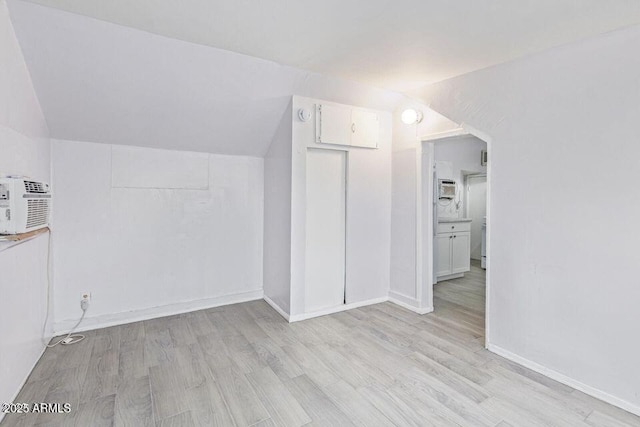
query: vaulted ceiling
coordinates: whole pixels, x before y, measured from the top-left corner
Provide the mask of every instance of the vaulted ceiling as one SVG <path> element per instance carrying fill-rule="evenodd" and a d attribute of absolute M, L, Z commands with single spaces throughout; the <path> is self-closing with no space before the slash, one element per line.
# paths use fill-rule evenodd
<path fill-rule="evenodd" d="M 372 88 L 362 84 L 302 70 L 232 52 L 173 39 L 21 1 L 10 2 L 12 20 L 52 138 L 239 155 L 263 156 L 266 151 L 293 94 L 332 100 L 338 102 L 392 111 L 402 97 L 399 93 Z"/>
<path fill-rule="evenodd" d="M 513 59 L 537 51 L 640 22 L 640 2 L 636 0 L 405 0 L 333 0 L 311 1 L 288 0 L 28 0 L 33 2 L 174 38 L 236 52 L 307 70 L 334 75 L 389 89 L 402 91 Z"/>
<path fill-rule="evenodd" d="M 311 2 L 296 0 L 170 0 L 9 0 L 11 17 L 52 136 L 56 138 L 237 154 L 263 155 L 292 94 L 296 94 L 390 110 L 403 100 L 399 92 L 409 93 L 427 84 L 517 58 L 531 53 L 640 22 L 640 2 L 636 0 L 455 0 L 327 0 Z"/>

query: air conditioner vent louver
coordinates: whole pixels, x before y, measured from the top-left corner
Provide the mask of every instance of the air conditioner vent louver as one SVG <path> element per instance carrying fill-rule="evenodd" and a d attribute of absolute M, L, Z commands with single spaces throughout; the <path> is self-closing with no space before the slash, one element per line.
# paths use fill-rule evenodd
<path fill-rule="evenodd" d="M 0 235 L 13 235 L 31 232 L 48 226 L 52 209 L 52 195 L 49 183 L 33 181 L 15 177 L 0 178 Z"/>
<path fill-rule="evenodd" d="M 25 180 L 24 183 L 26 192 L 29 193 L 46 193 L 48 192 L 48 188 L 46 188 L 44 184 L 40 182 L 28 181 Z"/>
<path fill-rule="evenodd" d="M 28 205 L 27 218 L 27 222 L 26 227 L 28 228 L 35 227 L 43 225 L 48 224 L 49 219 L 50 205 L 50 199 L 31 199 L 27 201 Z"/>

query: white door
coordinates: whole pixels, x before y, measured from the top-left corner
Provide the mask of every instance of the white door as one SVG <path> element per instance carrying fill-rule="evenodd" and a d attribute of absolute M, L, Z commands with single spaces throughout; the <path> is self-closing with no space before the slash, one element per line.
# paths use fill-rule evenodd
<path fill-rule="evenodd" d="M 436 276 L 451 275 L 451 246 L 452 234 L 438 234 L 434 240 L 436 257 L 435 264 Z"/>
<path fill-rule="evenodd" d="M 452 240 L 451 261 L 451 270 L 452 274 L 465 272 L 470 270 L 470 247 L 469 245 L 470 233 L 464 233 L 462 234 L 455 234 Z"/>
<path fill-rule="evenodd" d="M 467 210 L 468 217 L 472 219 L 471 226 L 471 237 L 470 241 L 471 247 L 471 258 L 477 260 L 481 260 L 482 232 L 481 228 L 486 214 L 487 183 L 486 176 L 469 176 L 467 179 Z"/>
<path fill-rule="evenodd" d="M 346 196 L 346 152 L 336 150 L 308 149 L 306 167 L 306 221 L 305 312 L 313 312 L 334 307 L 344 304 L 345 286 Z"/>

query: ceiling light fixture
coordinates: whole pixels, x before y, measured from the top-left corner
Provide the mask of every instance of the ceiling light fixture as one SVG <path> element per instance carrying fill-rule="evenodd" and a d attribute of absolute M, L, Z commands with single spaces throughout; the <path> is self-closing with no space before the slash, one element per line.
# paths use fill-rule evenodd
<path fill-rule="evenodd" d="M 402 122 L 408 125 L 416 124 L 421 122 L 423 119 L 423 113 L 414 109 L 407 109 L 402 112 L 401 118 Z"/>

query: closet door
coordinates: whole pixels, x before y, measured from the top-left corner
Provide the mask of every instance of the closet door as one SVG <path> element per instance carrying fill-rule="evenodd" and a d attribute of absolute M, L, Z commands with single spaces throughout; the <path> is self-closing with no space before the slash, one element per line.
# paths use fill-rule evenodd
<path fill-rule="evenodd" d="M 345 280 L 346 206 L 346 152 L 336 150 L 308 149 L 306 167 L 306 252 L 305 281 L 305 312 L 313 312 L 334 307 L 344 304 Z"/>

